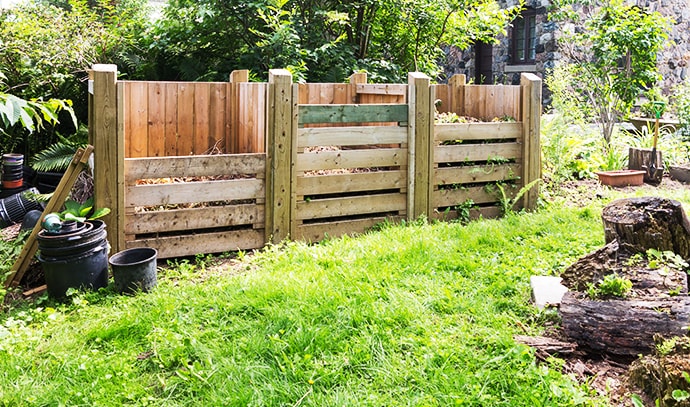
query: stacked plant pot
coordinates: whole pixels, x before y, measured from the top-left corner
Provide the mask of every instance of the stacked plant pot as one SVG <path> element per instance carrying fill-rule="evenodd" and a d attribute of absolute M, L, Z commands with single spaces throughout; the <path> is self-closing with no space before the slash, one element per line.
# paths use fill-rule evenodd
<path fill-rule="evenodd" d="M 23 173 L 24 171 L 23 166 L 24 158 L 22 154 L 16 154 L 11 153 L 2 155 L 2 185 L 3 189 L 14 189 L 22 187 L 23 183 Z"/>
<path fill-rule="evenodd" d="M 5 198 L 0 199 L 0 228 L 22 222 L 23 218 L 29 211 L 36 210 L 43 211 L 43 205 L 39 202 L 31 198 L 24 193 L 17 193 Z M 38 194 L 38 190 L 34 188 L 30 188 L 28 192 Z"/>

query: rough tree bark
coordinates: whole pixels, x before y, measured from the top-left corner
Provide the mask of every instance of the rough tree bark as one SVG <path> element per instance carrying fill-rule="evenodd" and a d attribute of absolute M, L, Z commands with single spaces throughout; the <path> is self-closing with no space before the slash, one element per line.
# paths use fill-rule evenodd
<path fill-rule="evenodd" d="M 606 245 L 581 259 L 566 269 L 562 274 L 563 284 L 572 291 L 565 295 L 559 308 L 564 332 L 569 339 L 577 342 L 580 347 L 595 352 L 634 357 L 654 350 L 654 334 L 667 337 L 687 334 L 690 323 L 690 299 L 686 272 L 679 267 L 665 264 L 653 264 L 644 257 L 649 249 L 655 249 L 660 252 L 671 251 L 687 261 L 690 257 L 690 224 L 679 202 L 655 197 L 646 197 L 617 200 L 605 207 L 601 215 L 604 223 Z M 632 293 L 626 298 L 591 299 L 584 293 L 589 286 L 600 281 L 607 275 L 613 273 L 628 279 L 633 283 Z"/>

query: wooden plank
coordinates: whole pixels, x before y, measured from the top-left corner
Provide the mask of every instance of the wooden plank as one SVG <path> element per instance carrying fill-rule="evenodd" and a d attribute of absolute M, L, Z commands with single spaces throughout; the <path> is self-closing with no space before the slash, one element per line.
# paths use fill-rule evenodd
<path fill-rule="evenodd" d="M 516 139 L 521 138 L 523 126 L 522 123 L 502 122 L 481 122 L 477 123 L 467 123 L 437 124 L 434 126 L 435 140 L 439 142 L 455 140 L 486 140 L 509 139 Z"/>
<path fill-rule="evenodd" d="M 210 83 L 209 120 L 209 126 L 208 139 L 207 143 L 210 148 L 214 147 L 218 150 L 215 152 L 226 153 L 225 145 L 225 139 L 227 134 L 226 125 L 226 110 L 227 106 L 226 95 L 227 84 L 223 83 Z"/>
<path fill-rule="evenodd" d="M 407 130 L 405 127 L 393 126 L 386 127 L 362 126 L 360 127 L 338 127 L 316 128 L 302 128 L 298 130 L 298 148 L 312 147 L 317 146 L 344 146 L 378 144 L 401 144 L 407 142 Z"/>
<path fill-rule="evenodd" d="M 259 174 L 263 175 L 265 171 L 265 154 L 234 154 L 232 155 L 208 155 L 176 157 L 125 159 L 125 179 L 130 184 L 139 179 L 147 179 L 177 177 L 196 177 L 226 175 Z"/>
<path fill-rule="evenodd" d="M 50 199 L 44 209 L 44 213 L 58 212 L 63 205 L 80 173 L 87 165 L 89 158 L 94 150 L 94 146 L 88 145 L 84 149 L 80 148 L 78 149 Z M 37 236 L 42 229 L 42 225 L 40 221 L 36 223 L 23 248 L 12 267 L 4 283 L 4 287 L 16 286 L 20 283 L 34 256 L 38 248 Z M 95 81 L 102 82 L 99 77 L 99 73 L 104 75 L 111 72 L 107 70 L 96 73 Z M 101 93 L 98 86 L 95 85 L 94 96 Z M 98 141 L 100 137 L 98 131 L 94 135 L 94 140 Z M 98 118 L 99 113 L 95 113 L 94 117 L 98 120 L 103 120 Z M 96 103 L 101 97 L 95 97 Z M 94 107 L 100 106 L 94 103 Z"/>
<path fill-rule="evenodd" d="M 406 195 L 398 193 L 391 193 L 387 194 L 382 194 L 334 198 L 297 202 L 297 211 L 295 218 L 299 220 L 315 219 L 358 215 L 376 213 L 395 212 L 405 210 L 406 206 Z"/>
<path fill-rule="evenodd" d="M 414 154 L 409 163 L 414 166 L 414 187 L 411 191 L 413 195 L 413 204 L 407 214 L 415 219 L 422 216 L 431 214 L 431 193 L 433 189 L 431 185 L 432 177 L 432 166 L 434 162 L 433 135 L 434 115 L 433 96 L 429 77 L 420 73 L 409 73 L 408 80 L 411 91 L 414 95 L 414 99 L 410 98 L 410 111 L 414 116 L 413 141 L 409 142 L 414 145 Z"/>
<path fill-rule="evenodd" d="M 437 111 L 443 113 L 452 112 L 452 107 L 451 103 L 452 99 L 451 94 L 451 86 L 447 84 L 435 84 L 433 85 L 436 97 L 435 104 Z"/>
<path fill-rule="evenodd" d="M 128 133 L 129 138 L 127 143 L 128 149 L 128 157 L 144 157 L 148 156 L 148 82 L 129 82 L 128 101 L 130 103 L 129 110 L 126 114 L 126 119 L 128 123 Z"/>
<path fill-rule="evenodd" d="M 126 187 L 126 206 L 130 207 L 145 206 L 153 206 L 194 203 L 262 198 L 265 192 L 264 181 L 256 179 L 240 179 L 236 180 L 205 181 L 181 183 L 130 185 Z"/>
<path fill-rule="evenodd" d="M 404 122 L 408 120 L 407 105 L 403 104 L 361 105 L 300 105 L 299 110 L 299 124 L 318 123 L 350 123 L 373 122 Z"/>
<path fill-rule="evenodd" d="M 470 220 L 481 219 L 479 218 L 487 219 L 498 218 L 502 216 L 501 208 L 497 206 L 484 206 L 482 207 L 474 207 L 470 209 L 469 218 Z M 431 219 L 442 221 L 451 221 L 459 218 L 458 214 L 456 210 L 436 210 Z"/>
<path fill-rule="evenodd" d="M 266 150 L 265 130 L 266 126 L 266 112 L 267 90 L 267 83 L 255 83 L 252 85 L 254 88 L 254 123 L 254 128 L 249 152 L 256 153 L 264 153 Z"/>
<path fill-rule="evenodd" d="M 93 151 L 94 203 L 95 208 L 110 208 L 111 212 L 101 219 L 109 226 L 107 239 L 111 247 L 118 247 L 119 228 L 118 213 L 123 176 L 122 160 L 124 160 L 124 137 L 117 131 L 121 125 L 119 121 L 119 111 L 117 75 L 117 67 L 113 65 L 101 65 L 94 69 L 94 102 L 93 125 L 94 147 Z M 146 120 L 144 119 L 143 131 L 146 135 Z M 143 103 L 147 103 L 145 97 Z"/>
<path fill-rule="evenodd" d="M 230 75 L 229 81 L 230 81 L 229 87 L 228 108 L 229 135 L 226 141 L 226 151 L 229 153 L 238 153 L 240 150 L 240 145 L 244 143 L 241 141 L 242 135 L 239 128 L 240 109 L 242 108 L 244 101 L 240 99 L 239 83 L 244 83 L 249 81 L 249 70 L 235 70 Z"/>
<path fill-rule="evenodd" d="M 349 84 L 333 84 L 334 91 L 333 96 L 333 104 L 346 104 L 351 103 L 350 96 L 349 92 L 350 86 Z"/>
<path fill-rule="evenodd" d="M 388 95 L 397 95 L 395 96 L 403 95 L 403 96 L 407 94 L 407 84 L 356 84 L 356 94 L 365 94 Z"/>
<path fill-rule="evenodd" d="M 541 178 L 541 162 L 540 129 L 541 103 L 542 82 L 540 78 L 533 74 L 523 73 L 521 77 L 521 85 L 523 89 L 522 118 L 523 126 L 523 149 L 522 153 L 523 165 L 523 186 L 527 185 L 531 182 Z M 536 208 L 539 191 L 539 187 L 535 187 L 524 193 L 522 203 L 525 208 L 530 209 Z"/>
<path fill-rule="evenodd" d="M 326 170 L 348 168 L 358 168 L 385 167 L 407 165 L 407 149 L 399 148 L 388 148 L 384 149 L 349 150 L 337 151 L 328 151 L 297 154 L 296 171 Z"/>
<path fill-rule="evenodd" d="M 472 144 L 451 145 L 435 146 L 435 163 L 452 162 L 497 162 L 514 159 L 520 159 L 522 155 L 521 149 L 522 145 L 516 142 L 510 142 L 506 143 Z"/>
<path fill-rule="evenodd" d="M 293 154 L 293 98 L 292 77 L 289 71 L 282 69 L 274 69 L 269 71 L 266 141 L 267 148 L 266 175 L 266 242 L 278 243 L 289 236 L 292 219 L 291 215 L 292 181 L 294 175 Z"/>
<path fill-rule="evenodd" d="M 313 242 L 321 241 L 325 238 L 331 238 L 346 235 L 353 235 L 363 233 L 377 225 L 386 222 L 399 223 L 405 218 L 401 216 L 390 216 L 388 217 L 373 217 L 364 219 L 344 220 L 334 222 L 330 222 L 303 224 L 298 226 L 295 233 L 295 239 Z"/>
<path fill-rule="evenodd" d="M 199 82 L 193 84 L 194 92 L 194 119 L 193 142 L 193 154 L 210 154 L 209 149 L 213 146 L 209 146 L 209 131 L 210 119 L 209 115 L 210 111 L 210 83 Z"/>
<path fill-rule="evenodd" d="M 133 240 L 127 242 L 127 248 L 146 247 L 152 247 L 157 249 L 158 253 L 158 258 L 163 259 L 167 258 L 189 256 L 201 253 L 220 253 L 229 251 L 248 250 L 260 248 L 264 246 L 264 230 L 239 230 L 223 232 L 203 233 L 180 236 L 171 236 L 150 238 Z"/>
<path fill-rule="evenodd" d="M 117 82 L 117 154 L 117 195 L 116 204 L 111 209 L 112 219 L 115 219 L 116 228 L 110 225 L 111 230 L 107 233 L 110 237 L 111 250 L 114 252 L 124 250 L 125 238 L 124 226 L 126 213 L 124 202 L 125 202 L 125 195 L 124 190 L 125 186 L 124 173 L 124 163 L 126 155 L 125 143 L 126 137 L 126 117 L 124 113 L 125 99 L 125 84 L 121 82 Z M 102 204 L 99 200 L 98 205 Z"/>
<path fill-rule="evenodd" d="M 156 157 L 165 155 L 165 112 L 166 108 L 165 101 L 164 85 L 156 82 L 151 82 L 148 87 L 148 140 L 147 156 L 151 156 Z"/>
<path fill-rule="evenodd" d="M 136 213 L 128 217 L 125 227 L 127 234 L 142 234 L 162 232 L 174 232 L 186 230 L 193 230 L 215 228 L 227 226 L 250 225 L 262 224 L 264 220 L 264 205 L 250 204 L 242 204 L 238 205 L 215 206 L 157 211 L 142 212 Z"/>
<path fill-rule="evenodd" d="M 502 196 L 497 187 L 490 184 L 486 186 L 463 187 L 455 189 L 444 189 L 433 191 L 433 205 L 435 208 L 444 207 L 451 207 L 462 204 L 470 200 L 477 204 L 489 204 L 499 202 Z M 503 187 L 507 198 L 512 198 L 517 192 L 517 188 L 507 185 Z"/>
<path fill-rule="evenodd" d="M 178 121 L 177 117 L 178 113 L 178 83 L 166 83 L 164 89 L 164 94 L 166 107 L 165 112 L 165 156 L 177 156 L 177 143 L 179 135 L 178 130 Z"/>
<path fill-rule="evenodd" d="M 407 175 L 405 171 L 381 171 L 379 172 L 356 173 L 309 176 L 298 176 L 296 182 L 297 195 L 303 196 L 308 195 L 328 194 L 344 192 L 350 192 L 371 191 L 393 189 L 406 189 Z"/>
<path fill-rule="evenodd" d="M 189 155 L 194 152 L 195 110 L 195 103 L 194 86 L 190 83 L 178 83 L 177 127 L 178 133 L 176 156 Z"/>
<path fill-rule="evenodd" d="M 465 85 L 466 79 L 465 75 L 461 74 L 456 74 L 451 77 L 449 81 L 450 90 L 451 98 L 450 112 L 454 112 L 460 116 L 465 116 Z"/>
<path fill-rule="evenodd" d="M 521 165 L 516 163 L 511 164 L 499 164 L 495 165 L 491 164 L 474 166 L 436 168 L 434 178 L 433 185 L 446 185 L 472 183 L 491 182 L 518 179 L 521 175 Z"/>

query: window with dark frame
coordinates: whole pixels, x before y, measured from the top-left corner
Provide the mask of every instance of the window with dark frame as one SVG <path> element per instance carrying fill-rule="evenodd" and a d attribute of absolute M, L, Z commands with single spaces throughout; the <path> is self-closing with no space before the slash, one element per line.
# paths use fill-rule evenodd
<path fill-rule="evenodd" d="M 522 14 L 513 21 L 511 48 L 511 64 L 523 64 L 534 63 L 536 58 L 536 10 L 527 8 Z"/>

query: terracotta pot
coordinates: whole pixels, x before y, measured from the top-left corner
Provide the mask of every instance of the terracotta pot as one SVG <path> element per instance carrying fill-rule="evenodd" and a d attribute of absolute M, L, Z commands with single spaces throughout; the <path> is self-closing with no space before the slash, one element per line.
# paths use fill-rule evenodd
<path fill-rule="evenodd" d="M 642 185 L 644 181 L 644 176 L 646 172 L 642 170 L 616 170 L 612 171 L 596 172 L 599 178 L 599 182 L 603 185 L 618 187 L 623 186 L 631 186 Z"/>

